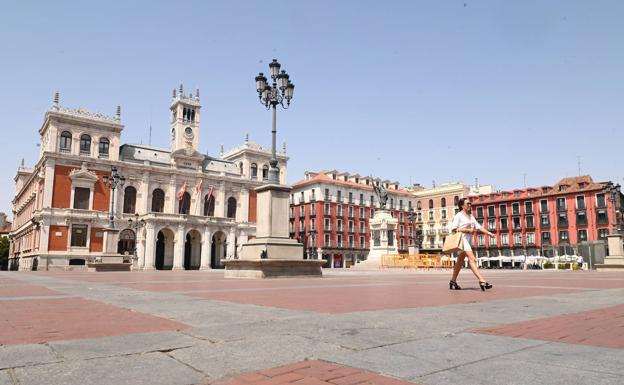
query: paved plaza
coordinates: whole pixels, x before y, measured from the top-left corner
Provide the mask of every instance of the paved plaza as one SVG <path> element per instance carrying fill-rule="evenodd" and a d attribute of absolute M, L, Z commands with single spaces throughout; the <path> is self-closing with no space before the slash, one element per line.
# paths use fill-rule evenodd
<path fill-rule="evenodd" d="M 588 271 L 483 271 L 495 289 L 482 293 L 469 271 L 463 271 L 458 282 L 466 290 L 448 291 L 449 271 L 345 271 L 326 271 L 322 279 L 224 280 L 222 271 L 165 271 L 118 273 L 54 272 L 0 272 L 0 385 L 171 384 L 293 384 L 310 385 L 389 384 L 624 384 L 624 274 Z"/>

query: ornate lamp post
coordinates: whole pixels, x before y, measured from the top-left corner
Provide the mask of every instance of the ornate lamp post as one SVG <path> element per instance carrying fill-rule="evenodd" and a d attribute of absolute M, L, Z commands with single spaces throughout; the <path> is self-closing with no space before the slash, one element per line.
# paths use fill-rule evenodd
<path fill-rule="evenodd" d="M 114 229 L 114 220 L 115 190 L 117 187 L 122 188 L 125 183 L 125 177 L 120 174 L 119 173 L 116 167 L 111 167 L 111 176 L 105 175 L 103 179 L 104 184 L 109 186 L 111 190 L 111 201 L 109 215 L 109 229 Z"/>
<path fill-rule="evenodd" d="M 270 164 L 268 183 L 279 184 L 279 173 L 277 167 L 278 162 L 276 154 L 276 110 L 278 105 L 285 109 L 289 108 L 291 100 L 293 96 L 294 89 L 294 85 L 290 80 L 289 76 L 283 69 L 280 73 L 281 64 L 275 58 L 269 65 L 272 82 L 271 86 L 267 83 L 267 79 L 262 72 L 255 79 L 256 83 L 256 87 L 259 97 L 260 102 L 268 109 L 272 109 L 272 157 L 269 162 Z M 286 105 L 283 104 L 286 100 Z"/>
<path fill-rule="evenodd" d="M 137 247 L 139 230 L 143 227 L 144 227 L 146 223 L 144 219 L 139 219 L 139 214 L 135 212 L 134 218 L 129 218 L 128 221 L 128 227 L 134 230 L 135 234 L 135 242 L 133 250 L 133 255 L 135 260 L 138 259 L 137 251 Z"/>

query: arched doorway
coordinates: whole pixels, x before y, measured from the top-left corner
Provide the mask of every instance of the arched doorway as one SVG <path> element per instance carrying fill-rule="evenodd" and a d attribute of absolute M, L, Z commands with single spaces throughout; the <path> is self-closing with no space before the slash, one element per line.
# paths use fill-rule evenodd
<path fill-rule="evenodd" d="M 212 269 L 219 268 L 223 268 L 223 266 L 220 260 L 225 259 L 226 253 L 226 240 L 227 238 L 225 233 L 221 231 L 216 231 L 212 238 L 211 247 L 211 259 L 210 264 Z"/>
<path fill-rule="evenodd" d="M 185 240 L 184 265 L 185 270 L 197 270 L 200 268 L 201 256 L 201 237 L 200 233 L 196 230 L 192 230 L 187 233 Z"/>
<path fill-rule="evenodd" d="M 167 228 L 165 228 L 158 232 L 156 242 L 155 265 L 156 270 L 171 270 L 173 267 L 174 241 L 174 235 L 173 231 Z"/>
<path fill-rule="evenodd" d="M 134 231 L 130 229 L 125 229 L 120 232 L 119 236 L 118 247 L 118 254 L 127 255 L 134 255 L 136 244 L 136 236 Z"/>

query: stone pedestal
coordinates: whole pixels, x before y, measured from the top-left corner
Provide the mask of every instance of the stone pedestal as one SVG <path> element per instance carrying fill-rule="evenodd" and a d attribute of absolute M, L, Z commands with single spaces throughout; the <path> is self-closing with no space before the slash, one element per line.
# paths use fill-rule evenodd
<path fill-rule="evenodd" d="M 622 240 L 622 235 L 618 234 L 607 236 L 608 242 L 609 255 L 604 258 L 604 264 L 597 264 L 596 267 L 598 271 L 611 270 L 619 270 L 624 271 L 624 248 Z"/>
<path fill-rule="evenodd" d="M 288 222 L 289 218 L 289 201 L 292 187 L 274 184 L 270 184 L 256 188 L 257 196 L 257 217 L 256 238 L 250 240 L 242 246 L 240 259 L 221 260 L 225 267 L 224 277 L 229 278 L 266 278 L 299 276 L 322 277 L 321 267 L 324 261 L 303 259 L 303 245 L 294 240 L 289 238 Z"/>
<path fill-rule="evenodd" d="M 132 256 L 126 256 L 122 255 L 117 252 L 118 246 L 118 241 L 119 229 L 104 228 L 103 250 L 101 257 L 96 257 L 96 260 L 88 263 L 87 268 L 88 271 L 130 271 L 133 264 L 132 262 L 128 262 L 127 260 L 132 260 Z"/>
<path fill-rule="evenodd" d="M 354 267 L 359 268 L 378 268 L 381 264 L 383 255 L 390 254 L 398 254 L 396 234 L 398 220 L 391 215 L 389 211 L 385 210 L 378 210 L 370 221 L 371 247 L 367 259 L 361 262 Z"/>

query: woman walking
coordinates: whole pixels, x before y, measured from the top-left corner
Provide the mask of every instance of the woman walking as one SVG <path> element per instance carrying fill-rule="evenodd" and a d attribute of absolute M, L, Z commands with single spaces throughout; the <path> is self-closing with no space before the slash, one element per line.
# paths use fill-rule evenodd
<path fill-rule="evenodd" d="M 479 271 L 475 256 L 472 250 L 472 236 L 473 232 L 478 231 L 491 237 L 496 236 L 481 226 L 471 214 L 471 204 L 467 199 L 463 198 L 458 200 L 458 207 L 460 211 L 454 217 L 451 230 L 463 233 L 463 250 L 458 256 L 453 272 L 452 278 L 449 283 L 450 290 L 461 290 L 461 287 L 455 282 L 464 263 L 466 255 L 469 260 L 469 267 L 478 280 L 481 290 L 491 289 L 493 286 L 485 280 Z"/>

